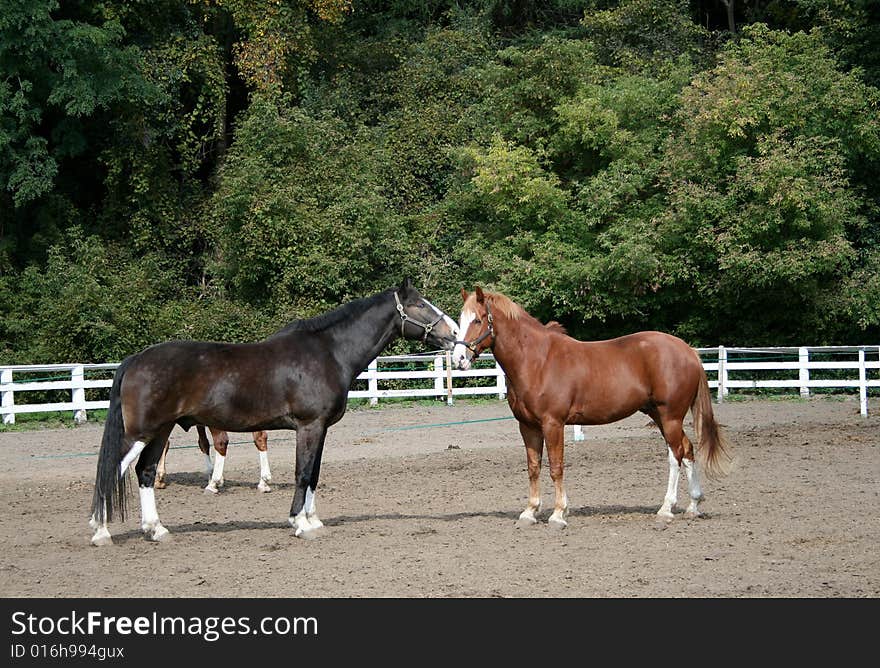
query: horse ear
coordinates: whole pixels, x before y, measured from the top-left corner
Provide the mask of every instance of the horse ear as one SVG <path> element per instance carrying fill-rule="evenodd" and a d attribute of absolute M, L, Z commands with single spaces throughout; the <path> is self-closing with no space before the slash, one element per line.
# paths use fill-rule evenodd
<path fill-rule="evenodd" d="M 481 287 L 477 286 L 476 285 L 475 290 L 476 298 L 478 303 L 484 303 L 485 297 Z"/>
<path fill-rule="evenodd" d="M 463 288 L 462 287 L 460 292 L 463 302 L 468 300 L 469 294 L 464 288 Z"/>
<path fill-rule="evenodd" d="M 413 285 L 410 277 L 408 276 L 404 278 L 404 279 L 400 287 L 400 293 L 407 293 L 413 289 Z"/>

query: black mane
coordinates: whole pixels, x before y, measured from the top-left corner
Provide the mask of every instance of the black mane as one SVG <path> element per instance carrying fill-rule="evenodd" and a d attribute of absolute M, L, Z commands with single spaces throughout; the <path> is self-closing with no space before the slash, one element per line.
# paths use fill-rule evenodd
<path fill-rule="evenodd" d="M 285 326 L 269 338 L 296 331 L 307 332 L 316 332 L 321 331 L 342 321 L 358 316 L 392 293 L 394 289 L 390 288 L 382 292 L 368 297 L 357 299 L 342 305 L 332 311 L 307 319 L 295 320 Z"/>

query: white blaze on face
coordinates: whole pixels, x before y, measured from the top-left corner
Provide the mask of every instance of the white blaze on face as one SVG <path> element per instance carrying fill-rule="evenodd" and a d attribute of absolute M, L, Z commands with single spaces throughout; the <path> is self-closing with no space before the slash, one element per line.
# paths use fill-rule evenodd
<path fill-rule="evenodd" d="M 464 344 L 458 343 L 454 346 L 452 354 L 452 362 L 461 370 L 469 370 L 471 362 L 468 355 L 470 351 Z M 476 316 L 475 312 L 468 310 L 463 310 L 460 317 L 460 321 L 458 329 L 460 336 L 466 336 L 468 329 Z"/>
<path fill-rule="evenodd" d="M 427 300 L 424 300 L 427 305 L 434 310 L 437 316 L 442 316 L 443 322 L 445 322 L 454 336 L 458 335 L 456 323 L 447 315 L 442 311 Z"/>

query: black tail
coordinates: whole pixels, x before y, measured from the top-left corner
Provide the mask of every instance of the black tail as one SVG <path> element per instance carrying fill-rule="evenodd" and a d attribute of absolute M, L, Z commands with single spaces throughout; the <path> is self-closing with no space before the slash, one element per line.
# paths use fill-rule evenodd
<path fill-rule="evenodd" d="M 93 516 L 99 524 L 112 521 L 114 517 L 114 512 L 118 512 L 120 519 L 125 519 L 127 477 L 122 475 L 119 469 L 123 456 L 122 449 L 123 445 L 124 429 L 120 391 L 122 379 L 134 356 L 130 356 L 121 363 L 116 372 L 110 393 L 109 407 L 103 433 L 101 449 L 99 453 L 92 509 Z"/>

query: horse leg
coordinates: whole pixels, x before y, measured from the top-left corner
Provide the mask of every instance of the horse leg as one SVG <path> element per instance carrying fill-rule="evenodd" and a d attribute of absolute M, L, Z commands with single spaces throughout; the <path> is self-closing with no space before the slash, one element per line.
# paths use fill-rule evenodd
<path fill-rule="evenodd" d="M 323 528 L 324 524 L 320 520 L 317 515 L 316 508 L 316 493 L 319 477 L 323 451 L 326 435 L 326 429 L 321 437 L 317 452 L 313 466 L 308 488 L 306 494 L 304 507 L 306 512 L 306 516 L 313 531 Z"/>
<path fill-rule="evenodd" d="M 520 422 L 518 426 L 526 448 L 529 482 L 529 494 L 527 508 L 519 515 L 518 525 L 523 527 L 537 524 L 537 513 L 541 510 L 540 476 L 544 443 L 544 437 L 542 431 Z"/>
<path fill-rule="evenodd" d="M 297 426 L 295 480 L 295 491 L 289 517 L 289 521 L 297 537 L 310 538 L 317 536 L 315 532 L 323 526 L 315 513 L 315 487 L 320 467 L 321 456 L 326 433 L 326 429 L 322 421 L 315 421 L 308 424 Z"/>
<path fill-rule="evenodd" d="M 157 465 L 174 424 L 162 428 L 143 450 L 135 467 L 138 480 L 142 522 L 141 527 L 147 540 L 158 542 L 164 541 L 170 537 L 168 530 L 161 524 L 157 510 L 154 489 Z"/>
<path fill-rule="evenodd" d="M 553 423 L 544 424 L 543 431 L 546 443 L 550 473 L 555 489 L 555 503 L 554 510 L 548 521 L 551 528 L 560 529 L 564 528 L 568 525 L 564 518 L 568 508 L 568 501 L 563 482 L 564 466 L 564 425 Z"/>
<path fill-rule="evenodd" d="M 204 425 L 197 425 L 198 445 L 200 450 L 205 457 L 205 474 L 209 481 L 213 470 L 213 465 L 210 454 L 210 450 L 211 446 L 208 440 Z"/>
<path fill-rule="evenodd" d="M 271 492 L 272 490 L 268 483 L 271 482 L 271 474 L 268 457 L 267 446 L 267 431 L 255 431 L 253 435 L 255 445 L 259 453 L 260 467 L 260 480 L 256 488 L 261 492 Z"/>
<path fill-rule="evenodd" d="M 666 494 L 663 503 L 657 513 L 658 517 L 668 520 L 674 519 L 674 512 L 676 508 L 681 465 L 684 453 L 683 442 L 685 438 L 683 431 L 681 419 L 660 415 L 655 409 L 650 415 L 658 425 L 667 444 L 668 450 L 669 475 Z"/>
<path fill-rule="evenodd" d="M 166 478 L 166 459 L 169 448 L 170 441 L 166 441 L 161 457 L 158 464 L 155 485 L 155 489 L 163 489 L 167 487 Z"/>
<path fill-rule="evenodd" d="M 229 440 L 228 433 L 222 430 L 210 428 L 215 451 L 215 455 L 212 475 L 204 491 L 208 493 L 218 494 L 218 488 L 223 486 L 224 482 L 223 475 L 226 454 Z"/>
<path fill-rule="evenodd" d="M 695 456 L 693 447 L 690 441 L 684 433 L 683 435 L 683 463 L 685 468 L 688 484 L 688 491 L 691 501 L 685 513 L 686 517 L 694 518 L 702 515 L 698 507 L 699 502 L 704 498 L 700 483 L 699 476 L 695 462 Z"/>
<path fill-rule="evenodd" d="M 89 521 L 89 527 L 95 532 L 90 542 L 95 546 L 104 546 L 113 544 L 112 537 L 107 526 L 107 522 L 99 523 L 93 513 Z"/>

